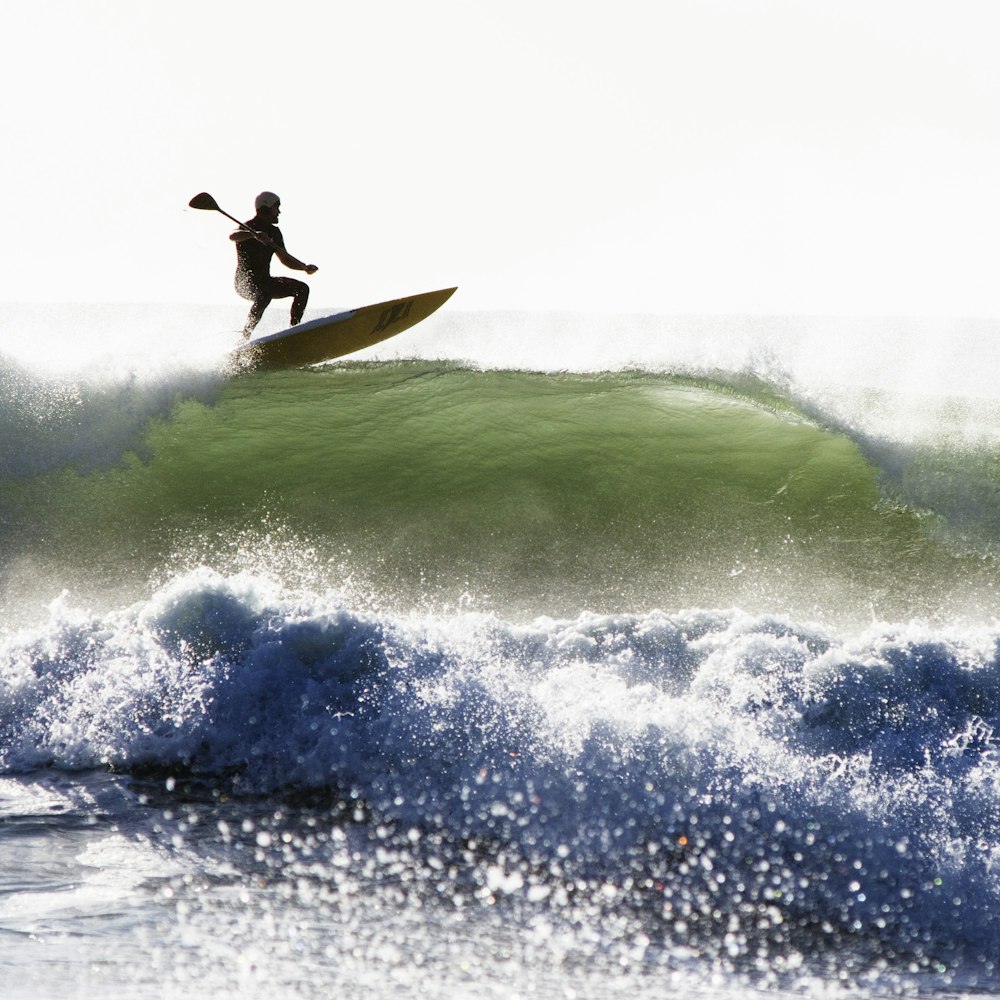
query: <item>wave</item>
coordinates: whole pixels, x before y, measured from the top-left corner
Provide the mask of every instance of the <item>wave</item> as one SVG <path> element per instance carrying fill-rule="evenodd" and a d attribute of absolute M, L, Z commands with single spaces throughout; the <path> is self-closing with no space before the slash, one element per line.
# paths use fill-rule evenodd
<path fill-rule="evenodd" d="M 0 453 L 0 479 L 20 480 L 67 468 L 84 473 L 116 465 L 128 454 L 150 457 L 145 442 L 151 420 L 168 418 L 181 399 L 200 399 L 208 403 L 216 396 L 222 381 L 221 375 L 207 371 L 170 369 L 154 372 L 129 370 L 110 375 L 106 372 L 69 375 L 43 372 L 0 355 L 0 431 L 5 445 Z"/>
<path fill-rule="evenodd" d="M 582 348 L 562 351 L 543 337 L 508 348 L 499 319 L 477 327 L 477 358 L 440 346 L 469 333 L 469 317 L 447 321 L 423 358 L 385 356 L 318 369 L 226 379 L 210 362 L 44 376 L 27 362 L 4 365 L 0 398 L 0 770 L 12 784 L 80 782 L 134 840 L 194 853 L 193 871 L 274 873 L 315 922 L 314 897 L 338 915 L 350 897 L 398 913 L 403 924 L 433 900 L 456 907 L 483 902 L 462 933 L 530 937 L 547 961 L 560 947 L 599 968 L 677 966 L 687 955 L 726 971 L 746 961 L 764 976 L 829 959 L 832 977 L 881 963 L 896 973 L 939 971 L 957 985 L 995 982 L 1000 666 L 995 594 L 997 448 L 993 396 L 960 377 L 953 395 L 906 379 L 890 345 L 855 341 L 865 379 L 850 378 L 844 345 L 755 326 L 739 343 L 693 326 L 663 348 L 658 327 L 625 349 L 610 338 L 636 328 L 592 320 Z M 210 903 L 204 927 L 220 926 Z M 869 379 L 877 355 L 887 370 Z"/>
<path fill-rule="evenodd" d="M 992 454 L 884 440 L 816 412 L 785 386 L 746 374 L 699 376 L 630 371 L 585 374 L 474 370 L 443 362 L 351 363 L 312 371 L 122 386 L 91 392 L 32 423 L 32 433 L 13 434 L 6 468 L 26 473 L 7 478 L 0 506 L 10 587 L 37 608 L 65 587 L 109 608 L 157 574 L 209 559 L 223 569 L 251 537 L 284 532 L 339 572 L 346 565 L 399 608 L 473 593 L 480 604 L 511 618 L 645 607 L 732 606 L 762 612 L 779 606 L 798 617 L 851 622 L 960 614 L 983 617 L 994 610 L 991 554 L 997 538 Z M 19 398 L 7 410 L 27 421 Z"/>
<path fill-rule="evenodd" d="M 875 943 L 881 955 L 921 956 L 990 955 L 1000 891 L 995 864 L 1000 853 L 1000 636 L 995 627 L 960 631 L 918 626 L 871 629 L 849 641 L 784 618 L 699 610 L 541 619 L 521 626 L 475 612 L 397 617 L 354 608 L 339 594 L 285 593 L 264 577 L 221 575 L 206 569 L 174 579 L 145 602 L 99 617 L 57 601 L 47 623 L 0 646 L 0 759 L 5 773 L 106 767 L 167 783 L 198 780 L 239 795 L 299 796 L 320 790 L 357 805 L 381 823 L 451 844 L 490 843 L 492 892 L 541 900 L 572 882 L 665 922 L 681 940 L 742 941 L 757 937 L 802 948 L 804 938 Z"/>

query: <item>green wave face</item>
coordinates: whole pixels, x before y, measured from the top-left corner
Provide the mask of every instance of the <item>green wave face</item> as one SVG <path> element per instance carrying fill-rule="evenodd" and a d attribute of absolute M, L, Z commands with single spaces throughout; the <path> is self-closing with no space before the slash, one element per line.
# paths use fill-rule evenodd
<path fill-rule="evenodd" d="M 4 586 L 8 606 L 52 597 L 51 586 L 72 587 L 97 604 L 136 592 L 165 568 L 192 561 L 277 563 L 288 554 L 335 585 L 349 575 L 389 605 L 474 599 L 478 605 L 514 617 L 660 607 L 731 606 L 848 624 L 880 618 L 990 613 L 993 567 L 979 558 L 956 558 L 930 536 L 921 517 L 881 500 L 876 472 L 849 438 L 822 429 L 761 392 L 642 373 L 557 375 L 471 370 L 411 361 L 259 375 L 233 380 L 210 402 L 185 401 L 149 427 L 143 454 L 113 469 L 82 474 L 67 469 L 5 484 L 4 511 L 11 543 Z"/>

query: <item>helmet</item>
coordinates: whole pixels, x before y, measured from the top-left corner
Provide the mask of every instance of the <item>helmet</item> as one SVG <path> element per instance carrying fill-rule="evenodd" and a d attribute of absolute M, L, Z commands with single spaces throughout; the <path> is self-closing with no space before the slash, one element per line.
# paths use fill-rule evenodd
<path fill-rule="evenodd" d="M 259 210 L 266 207 L 272 207 L 280 204 L 280 199 L 278 195 L 269 191 L 263 191 L 255 198 L 255 210 Z"/>

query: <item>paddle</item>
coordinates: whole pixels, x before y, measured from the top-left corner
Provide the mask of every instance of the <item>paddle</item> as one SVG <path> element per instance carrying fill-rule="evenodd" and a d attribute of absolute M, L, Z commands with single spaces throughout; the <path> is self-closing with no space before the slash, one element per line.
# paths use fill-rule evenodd
<path fill-rule="evenodd" d="M 234 217 L 220 208 L 213 196 L 206 192 L 202 192 L 193 197 L 189 202 L 189 206 L 196 209 L 217 211 L 231 220 L 241 228 L 249 232 L 254 232 L 251 229 Z"/>
<path fill-rule="evenodd" d="M 277 243 L 266 234 L 258 231 L 243 223 L 219 207 L 213 196 L 206 192 L 200 192 L 189 201 L 189 206 L 196 209 L 217 211 L 231 220 L 242 230 L 278 254 L 279 259 L 287 266 L 302 270 L 311 275 L 317 270 L 318 266 L 303 264 L 287 253 L 282 243 Z"/>
<path fill-rule="evenodd" d="M 235 223 L 243 231 L 249 233 L 258 241 L 276 250 L 280 249 L 268 236 L 253 229 L 220 208 L 213 196 L 206 192 L 200 192 L 189 201 L 189 206 L 196 209 L 217 211 Z"/>

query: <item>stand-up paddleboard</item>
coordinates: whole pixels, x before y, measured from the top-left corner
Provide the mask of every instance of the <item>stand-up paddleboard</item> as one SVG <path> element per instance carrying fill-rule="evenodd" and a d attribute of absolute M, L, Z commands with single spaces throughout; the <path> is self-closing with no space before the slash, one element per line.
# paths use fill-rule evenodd
<path fill-rule="evenodd" d="M 373 345 L 404 331 L 427 317 L 448 300 L 457 288 L 449 288 L 366 306 L 306 322 L 278 332 L 248 341 L 231 353 L 230 358 L 234 365 L 242 369 L 269 370 L 301 367 L 336 359 Z"/>

